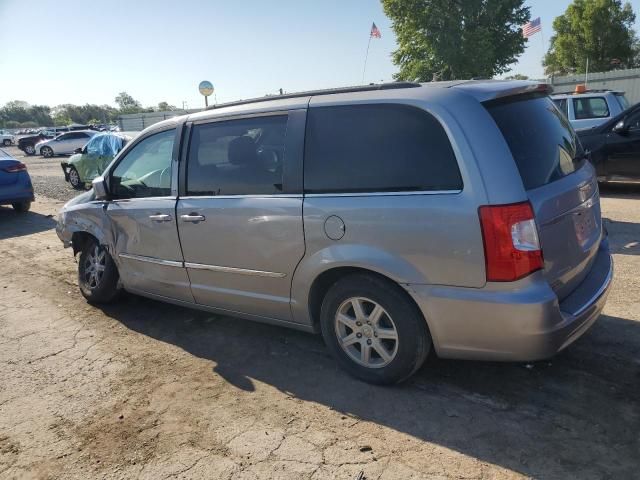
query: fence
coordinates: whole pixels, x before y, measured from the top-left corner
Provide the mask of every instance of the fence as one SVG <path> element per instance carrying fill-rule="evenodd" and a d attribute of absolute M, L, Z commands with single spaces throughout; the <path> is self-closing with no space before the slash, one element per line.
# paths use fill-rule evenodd
<path fill-rule="evenodd" d="M 200 109 L 192 109 L 188 110 L 182 110 L 155 112 L 120 115 L 118 118 L 118 125 L 121 131 L 140 131 L 151 125 L 170 118 L 190 113 L 194 113 L 200 111 Z"/>
<path fill-rule="evenodd" d="M 588 74 L 587 88 L 594 89 L 607 89 L 624 91 L 628 100 L 632 105 L 640 101 L 640 68 L 634 69 L 618 70 L 607 72 L 596 72 Z M 554 93 L 573 91 L 576 85 L 585 83 L 585 74 L 571 76 L 553 77 L 550 80 L 554 88 Z"/>

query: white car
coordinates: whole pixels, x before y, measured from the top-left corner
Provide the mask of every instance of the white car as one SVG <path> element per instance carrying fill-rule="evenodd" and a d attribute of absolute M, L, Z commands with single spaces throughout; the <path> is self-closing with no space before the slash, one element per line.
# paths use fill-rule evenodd
<path fill-rule="evenodd" d="M 69 155 L 74 153 L 76 149 L 83 148 L 86 143 L 98 132 L 91 130 L 83 130 L 64 133 L 52 139 L 41 142 L 35 146 L 36 152 L 48 158 L 57 155 Z"/>
<path fill-rule="evenodd" d="M 7 133 L 3 131 L 0 131 L 0 143 L 5 146 L 9 146 L 15 143 L 15 139 L 14 135 Z"/>

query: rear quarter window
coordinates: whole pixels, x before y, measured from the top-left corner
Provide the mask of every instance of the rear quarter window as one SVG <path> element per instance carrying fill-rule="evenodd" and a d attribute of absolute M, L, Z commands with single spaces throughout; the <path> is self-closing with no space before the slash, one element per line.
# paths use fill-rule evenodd
<path fill-rule="evenodd" d="M 485 106 L 495 121 L 510 149 L 521 176 L 525 190 L 533 189 L 555 181 L 577 170 L 582 163 L 578 156 L 579 145 L 574 132 L 565 116 L 557 108 L 549 97 L 516 97 L 514 99 L 486 102 Z"/>
<path fill-rule="evenodd" d="M 305 145 L 304 176 L 305 191 L 311 193 L 339 193 L 456 190 L 462 189 L 462 180 L 451 144 L 443 127 L 435 117 L 423 110 L 409 106 L 390 104 L 372 104 L 343 106 L 311 107 L 308 113 Z"/>

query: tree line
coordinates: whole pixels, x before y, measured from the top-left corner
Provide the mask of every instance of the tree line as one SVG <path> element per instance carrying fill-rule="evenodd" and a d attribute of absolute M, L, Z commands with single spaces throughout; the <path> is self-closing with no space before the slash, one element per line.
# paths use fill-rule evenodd
<path fill-rule="evenodd" d="M 490 78 L 508 72 L 530 40 L 523 37 L 521 27 L 531 20 L 530 7 L 525 6 L 525 0 L 382 0 L 384 11 L 391 21 L 399 45 L 392 58 L 400 70 L 395 77 L 400 80 L 421 81 L 466 79 L 475 77 Z M 640 66 L 640 43 L 633 28 L 636 16 L 630 3 L 619 0 L 574 0 L 562 15 L 556 18 L 551 26 L 553 30 L 549 48 L 542 62 L 547 76 L 584 73 L 588 59 L 590 71 L 606 71 Z"/>
<path fill-rule="evenodd" d="M 160 102 L 156 107 L 143 107 L 141 103 L 125 92 L 121 92 L 114 98 L 117 106 L 89 104 L 83 105 L 63 104 L 52 107 L 44 105 L 31 105 L 24 101 L 16 100 L 8 102 L 0 110 L 0 128 L 32 128 L 46 126 L 62 126 L 76 123 L 85 125 L 90 124 L 107 124 L 115 122 L 120 114 L 126 114 L 159 111 L 177 110 L 176 107 L 165 102 Z"/>

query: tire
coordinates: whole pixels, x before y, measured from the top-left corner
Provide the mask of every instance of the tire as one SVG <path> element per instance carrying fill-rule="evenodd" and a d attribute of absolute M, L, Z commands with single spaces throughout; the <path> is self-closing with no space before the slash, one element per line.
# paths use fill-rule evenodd
<path fill-rule="evenodd" d="M 31 144 L 27 144 L 24 148 L 25 153 L 30 156 L 35 155 L 36 151 L 35 146 Z"/>
<path fill-rule="evenodd" d="M 114 301 L 118 296 L 120 292 L 118 285 L 119 276 L 116 265 L 105 247 L 100 245 L 95 239 L 93 239 L 84 243 L 80 256 L 78 267 L 78 282 L 82 295 L 91 303 L 108 303 Z M 102 270 L 95 268 L 101 266 Z"/>
<path fill-rule="evenodd" d="M 12 140 L 6 139 L 3 141 L 3 145 L 8 147 L 9 146 L 10 146 L 12 142 L 10 141 Z"/>
<path fill-rule="evenodd" d="M 31 206 L 31 201 L 26 201 L 22 202 L 12 203 L 12 206 L 15 211 L 19 213 L 24 213 L 29 211 Z"/>
<path fill-rule="evenodd" d="M 83 190 L 84 188 L 84 182 L 81 181 L 79 174 L 76 168 L 72 166 L 70 166 L 68 172 L 68 176 L 69 182 L 73 188 L 79 190 Z"/>
<path fill-rule="evenodd" d="M 40 154 L 46 158 L 50 158 L 54 156 L 54 152 L 53 151 L 50 147 L 45 147 L 47 146 L 43 147 L 42 147 L 40 151 Z"/>
<path fill-rule="evenodd" d="M 340 365 L 353 376 L 369 383 L 378 384 L 395 384 L 407 379 L 422 366 L 431 348 L 431 338 L 424 317 L 410 298 L 397 284 L 377 276 L 364 274 L 352 274 L 337 281 L 329 290 L 323 300 L 320 319 L 322 335 L 327 346 Z M 358 304 L 363 315 L 356 314 L 354 302 Z M 369 349 L 368 362 L 364 361 L 366 357 L 362 349 Z M 345 339 L 350 345 L 343 347 Z M 367 318 L 372 322 L 367 325 Z"/>

